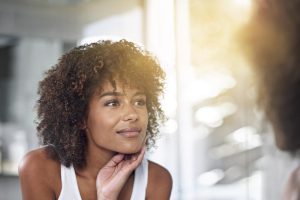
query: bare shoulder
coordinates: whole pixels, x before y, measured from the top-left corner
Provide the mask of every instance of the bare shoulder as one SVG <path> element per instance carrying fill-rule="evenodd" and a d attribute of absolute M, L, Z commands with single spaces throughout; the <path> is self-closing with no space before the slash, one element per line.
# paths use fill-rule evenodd
<path fill-rule="evenodd" d="M 55 172 L 59 166 L 59 162 L 54 160 L 49 157 L 44 146 L 40 148 L 36 149 L 29 152 L 25 155 L 19 165 L 19 174 L 20 176 L 28 174 L 42 175 L 45 176 L 45 171 L 48 172 Z"/>
<path fill-rule="evenodd" d="M 23 199 L 37 199 L 42 197 L 46 199 L 45 197 L 55 197 L 55 191 L 60 190 L 60 166 L 59 162 L 50 158 L 47 153 L 45 146 L 31 151 L 26 154 L 22 160 L 19 165 L 19 175 L 21 187 L 22 191 Z M 42 196 L 38 195 L 41 194 Z"/>
<path fill-rule="evenodd" d="M 147 192 L 147 199 L 151 200 L 152 199 L 159 199 L 163 200 L 166 199 L 170 199 L 171 192 L 172 188 L 172 177 L 170 173 L 167 169 L 160 165 L 151 161 L 149 161 L 148 183 Z"/>
<path fill-rule="evenodd" d="M 288 200 L 292 199 L 296 199 L 300 198 L 300 166 L 299 166 L 293 170 L 289 176 L 284 192 L 284 199 Z"/>

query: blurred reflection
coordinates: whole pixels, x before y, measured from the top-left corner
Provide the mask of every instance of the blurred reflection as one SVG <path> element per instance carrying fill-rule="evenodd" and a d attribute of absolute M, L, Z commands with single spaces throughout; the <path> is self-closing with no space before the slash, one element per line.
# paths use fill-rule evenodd
<path fill-rule="evenodd" d="M 225 102 L 215 106 L 210 106 L 200 107 L 195 113 L 195 117 L 197 121 L 206 125 L 212 128 L 214 128 L 218 127 L 222 125 L 224 121 L 224 118 L 229 116 L 235 113 L 237 109 L 237 106 L 232 103 Z"/>
<path fill-rule="evenodd" d="M 271 123 L 272 127 L 269 131 L 271 133 L 273 148 L 268 147 L 268 154 L 269 158 L 265 164 L 267 168 L 264 172 L 269 176 L 266 180 L 266 198 L 271 199 L 279 199 L 289 200 L 300 199 L 300 179 L 299 152 L 300 148 L 299 127 L 300 95 L 299 91 L 300 75 L 299 64 L 300 40 L 299 33 L 300 17 L 299 13 L 300 5 L 300 0 L 294 0 L 286 1 L 276 0 L 270 1 L 264 0 L 259 1 L 255 1 L 255 8 L 250 21 L 239 31 L 238 40 L 242 44 L 240 48 L 250 62 L 250 66 L 255 75 L 259 104 L 264 111 L 267 120 Z M 289 154 L 290 158 L 282 168 L 279 161 L 284 161 Z M 283 151 L 276 155 L 274 152 L 278 152 L 278 149 L 287 152 L 285 158 Z M 271 170 L 277 168 L 276 172 Z M 277 150 L 273 145 L 276 144 Z M 275 197 L 275 194 L 280 197 Z M 273 157 L 273 160 L 269 159 Z"/>
<path fill-rule="evenodd" d="M 214 185 L 221 180 L 224 176 L 224 171 L 221 169 L 215 169 L 201 174 L 197 179 L 197 183 L 202 186 L 212 186 Z"/>
<path fill-rule="evenodd" d="M 259 200 L 263 199 L 262 187 L 252 187 L 253 184 L 262 186 L 263 175 L 260 160 L 263 156 L 263 148 L 262 137 L 255 107 L 255 91 L 253 91 L 253 83 L 251 79 L 251 74 L 241 56 L 239 52 L 234 51 L 234 32 L 247 22 L 250 16 L 252 5 L 252 0 L 230 0 L 226 1 L 218 0 L 207 1 L 203 0 L 190 0 L 191 53 L 191 58 L 194 74 L 191 83 L 193 87 L 191 96 L 192 100 L 193 125 L 196 131 L 195 144 L 195 158 L 202 158 L 195 161 L 195 182 L 197 186 L 196 199 L 231 200 L 244 200 L 248 199 Z M 252 190 L 250 195 L 248 191 Z"/>
<path fill-rule="evenodd" d="M 191 82 L 191 86 L 190 90 L 193 91 L 190 98 L 194 101 L 190 103 L 198 103 L 207 99 L 219 96 L 222 93 L 236 86 L 236 80 L 230 75 L 228 71 L 222 70 L 211 70 L 211 71 L 204 73 L 200 73 L 202 74 L 193 81 L 195 82 Z M 211 67 L 205 67 L 209 69 Z"/>

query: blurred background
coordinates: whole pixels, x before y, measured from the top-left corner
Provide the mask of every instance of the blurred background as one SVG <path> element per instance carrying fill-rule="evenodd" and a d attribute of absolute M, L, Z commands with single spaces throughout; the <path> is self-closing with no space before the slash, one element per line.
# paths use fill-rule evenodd
<path fill-rule="evenodd" d="M 0 200 L 16 200 L 21 198 L 17 172 L 18 162 L 27 151 L 38 147 L 35 125 L 36 113 L 34 105 L 37 99 L 37 84 L 43 77 L 43 72 L 51 67 L 64 52 L 77 45 L 102 39 L 127 39 L 146 47 L 156 55 L 167 74 L 166 94 L 162 97 L 163 107 L 169 119 L 161 129 L 161 136 L 155 149 L 147 155 L 153 160 L 168 168 L 173 177 L 174 185 L 171 199 L 194 200 L 281 200 L 282 189 L 288 173 L 299 162 L 287 154 L 277 150 L 274 145 L 271 128 L 256 104 L 255 84 L 249 65 L 235 47 L 235 32 L 246 23 L 250 16 L 252 5 L 252 0 L 80 0 L 0 0 Z"/>

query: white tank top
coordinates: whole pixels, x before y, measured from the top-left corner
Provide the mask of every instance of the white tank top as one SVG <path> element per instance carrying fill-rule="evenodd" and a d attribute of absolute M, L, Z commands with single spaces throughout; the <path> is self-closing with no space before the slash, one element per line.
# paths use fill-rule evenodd
<path fill-rule="evenodd" d="M 75 171 L 73 167 L 74 166 L 72 166 L 68 168 L 63 165 L 61 165 L 61 179 L 62 187 L 60 195 L 58 199 L 59 200 L 82 200 L 79 190 L 76 177 Z M 145 199 L 146 195 L 146 190 L 148 179 L 148 163 L 147 159 L 143 159 L 142 163 L 139 166 L 135 171 L 134 181 L 133 188 L 131 196 L 131 200 L 140 200 Z"/>

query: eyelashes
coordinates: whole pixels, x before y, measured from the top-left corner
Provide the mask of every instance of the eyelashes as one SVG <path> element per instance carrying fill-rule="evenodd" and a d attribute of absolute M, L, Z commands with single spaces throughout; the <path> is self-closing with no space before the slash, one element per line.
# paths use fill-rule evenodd
<path fill-rule="evenodd" d="M 117 107 L 121 105 L 121 101 L 117 99 L 110 99 L 112 100 L 107 100 L 104 104 L 104 106 L 109 107 Z M 139 106 L 141 107 L 146 105 L 146 100 L 142 98 L 138 99 L 133 100 L 132 104 L 135 106 Z"/>
<path fill-rule="evenodd" d="M 137 99 L 134 103 L 135 105 L 140 106 L 145 106 L 146 104 L 146 100 L 142 99 Z"/>
<path fill-rule="evenodd" d="M 109 100 L 104 103 L 104 106 L 111 107 L 116 107 L 120 105 L 120 104 L 119 100 L 115 99 L 111 99 L 113 100 Z"/>

